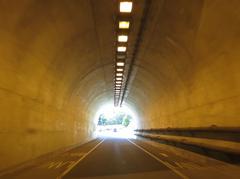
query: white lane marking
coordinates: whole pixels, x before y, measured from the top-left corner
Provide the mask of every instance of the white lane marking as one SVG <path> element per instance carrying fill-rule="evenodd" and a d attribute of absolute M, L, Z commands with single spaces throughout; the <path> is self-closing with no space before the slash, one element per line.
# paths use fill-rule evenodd
<path fill-rule="evenodd" d="M 161 155 L 167 158 L 169 156 L 167 154 L 163 153 L 158 153 Z"/>
<path fill-rule="evenodd" d="M 190 178 L 186 176 L 177 170 L 176 171 L 175 167 L 170 164 L 169 163 L 162 160 L 158 158 L 158 157 L 151 153 L 146 150 L 137 144 L 128 139 L 127 139 L 128 141 L 143 151 L 149 155 L 153 158 L 157 160 L 159 162 L 165 165 L 166 166 L 179 176 L 184 179 L 188 179 Z"/>
<path fill-rule="evenodd" d="M 74 164 L 76 162 L 74 161 L 58 161 L 56 162 L 51 162 L 49 163 L 47 168 L 50 169 L 57 169 L 62 167 L 66 167 L 67 166 L 68 167 Z"/>
<path fill-rule="evenodd" d="M 180 163 L 176 162 L 174 162 L 177 166 L 183 169 L 184 168 Z"/>
<path fill-rule="evenodd" d="M 106 139 L 104 139 L 100 142 L 94 147 L 84 155 L 78 160 L 70 167 L 66 170 L 59 176 L 55 179 L 60 179 L 64 176 L 71 170 L 80 162 L 92 152 L 102 143 L 104 143 L 102 142 Z"/>
<path fill-rule="evenodd" d="M 69 156 L 74 157 L 80 157 L 86 154 L 87 153 L 82 153 L 84 152 L 80 153 L 70 153 Z"/>

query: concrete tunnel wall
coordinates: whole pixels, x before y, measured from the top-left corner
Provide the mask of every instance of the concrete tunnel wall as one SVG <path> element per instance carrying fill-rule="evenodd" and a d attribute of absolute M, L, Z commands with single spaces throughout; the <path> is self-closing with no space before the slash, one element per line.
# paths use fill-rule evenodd
<path fill-rule="evenodd" d="M 92 138 L 92 133 L 94 129 L 93 122 L 90 118 L 97 109 L 102 100 L 102 93 L 106 100 L 111 100 L 112 96 L 112 76 L 113 72 L 112 61 L 113 55 L 112 44 L 114 43 L 112 38 L 105 38 L 110 34 L 114 34 L 113 26 L 105 24 L 112 24 L 112 18 L 107 16 L 114 10 L 111 6 L 114 3 L 110 3 L 108 9 L 112 11 L 105 13 L 103 8 L 98 8 L 98 2 L 83 1 L 53 0 L 49 1 L 35 0 L 27 0 L 23 1 L 15 0 L 10 1 L 0 1 L 0 21 L 1 23 L 0 32 L 0 132 L 1 147 L 0 148 L 0 155 L 1 161 L 0 168 L 6 167 L 70 145 L 85 142 Z M 100 21 L 95 19 L 100 16 L 104 19 Z"/>
<path fill-rule="evenodd" d="M 111 101 L 113 96 L 113 75 L 115 31 L 114 22 L 117 1 L 103 0 L 99 1 L 75 0 L 51 0 L 47 1 L 37 0 L 14 0 L 8 1 L 0 0 L 0 136 L 1 144 L 0 151 L 0 169 L 34 158 L 43 154 L 91 139 L 94 127 L 92 118 L 99 107 L 105 102 Z M 240 127 L 239 111 L 240 103 L 239 97 L 240 91 L 240 62 L 239 58 L 240 48 L 239 42 L 240 38 L 240 3 L 236 0 L 227 1 L 223 0 L 181 0 L 161 1 L 153 0 L 140 47 L 135 67 L 136 73 L 130 86 L 126 102 L 137 109 L 142 119 L 140 123 L 142 128 L 192 127 L 215 126 Z M 144 1 L 134 1 L 136 8 L 134 12 L 138 12 Z M 139 23 L 140 17 L 136 13 L 133 19 L 135 23 Z"/>
<path fill-rule="evenodd" d="M 129 95 L 134 102 L 135 98 L 143 104 L 144 112 L 144 120 L 142 124 L 143 128 L 190 127 L 208 127 L 214 125 L 220 127 L 240 127 L 239 111 L 240 107 L 240 62 L 239 58 L 240 52 L 240 46 L 239 42 L 240 36 L 240 6 L 239 1 L 210 0 L 202 1 L 175 1 L 152 1 L 151 11 L 148 18 L 142 44 L 140 48 L 136 66 L 137 73 L 131 85 L 132 89 Z"/>

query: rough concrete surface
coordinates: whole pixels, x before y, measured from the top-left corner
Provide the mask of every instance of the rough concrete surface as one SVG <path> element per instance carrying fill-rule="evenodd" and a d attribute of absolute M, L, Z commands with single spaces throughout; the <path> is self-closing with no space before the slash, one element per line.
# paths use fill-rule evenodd
<path fill-rule="evenodd" d="M 117 7 L 117 1 L 103 0 L 20 0 L 0 0 L 0 138 L 1 142 L 0 153 L 1 162 L 0 169 L 25 161 L 55 150 L 90 139 L 94 130 L 93 117 L 97 109 L 106 102 L 112 101 L 115 45 L 115 22 Z M 185 127 L 224 126 L 232 126 L 239 127 L 240 123 L 239 113 L 240 101 L 240 62 L 239 58 L 240 48 L 239 42 L 240 38 L 240 2 L 236 0 L 173 0 L 169 1 L 159 0 L 152 0 L 151 6 L 134 68 L 136 73 L 129 88 L 126 103 L 132 105 L 141 118 L 140 124 L 144 128 Z M 134 1 L 133 18 L 133 27 L 129 39 L 129 58 L 131 55 L 139 25 L 144 1 Z"/>

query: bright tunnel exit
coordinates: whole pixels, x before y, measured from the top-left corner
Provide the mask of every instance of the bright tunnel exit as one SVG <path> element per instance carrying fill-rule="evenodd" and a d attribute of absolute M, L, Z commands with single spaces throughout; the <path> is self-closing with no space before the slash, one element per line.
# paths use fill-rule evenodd
<path fill-rule="evenodd" d="M 97 111 L 95 118 L 95 123 L 96 127 L 95 134 L 98 137 L 105 137 L 126 138 L 135 138 L 134 131 L 137 128 L 138 124 L 138 119 L 136 113 L 128 106 L 119 107 L 115 107 L 111 104 L 106 104 Z"/>

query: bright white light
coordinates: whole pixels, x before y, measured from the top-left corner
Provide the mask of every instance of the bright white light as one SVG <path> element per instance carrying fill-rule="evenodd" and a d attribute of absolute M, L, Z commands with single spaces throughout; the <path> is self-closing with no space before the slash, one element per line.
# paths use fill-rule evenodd
<path fill-rule="evenodd" d="M 117 68 L 116 71 L 121 72 L 124 70 L 121 68 Z"/>
<path fill-rule="evenodd" d="M 123 62 L 117 62 L 117 64 L 115 65 L 120 66 L 124 66 L 125 63 Z"/>
<path fill-rule="evenodd" d="M 116 76 L 123 76 L 123 74 L 121 73 L 116 73 Z"/>
<path fill-rule="evenodd" d="M 121 125 L 117 125 L 97 126 L 96 131 L 95 133 L 96 137 L 100 137 L 127 138 L 136 138 L 134 134 L 134 129 L 138 128 L 138 122 L 137 124 L 138 119 L 136 114 L 133 112 L 131 108 L 125 105 L 122 106 L 124 107 L 114 107 L 112 103 L 108 103 L 110 104 L 105 105 L 97 112 L 96 119 L 96 125 L 98 122 L 99 117 L 102 113 L 106 118 L 111 118 L 123 112 L 127 115 L 133 116 L 130 124 L 128 127 L 125 127 Z M 116 105 L 119 103 L 115 103 Z M 118 98 L 119 97 L 115 98 L 118 99 Z"/>
<path fill-rule="evenodd" d="M 120 12 L 129 13 L 131 13 L 132 9 L 132 2 L 126 1 L 124 2 L 120 2 Z"/>
<path fill-rule="evenodd" d="M 119 46 L 117 49 L 118 52 L 126 52 L 126 47 L 124 46 Z"/>
<path fill-rule="evenodd" d="M 130 23 L 129 21 L 119 21 L 119 29 L 129 29 Z"/>
<path fill-rule="evenodd" d="M 116 81 L 116 84 L 121 84 L 123 82 L 119 81 Z"/>
<path fill-rule="evenodd" d="M 116 80 L 119 81 L 123 79 L 121 77 L 117 77 Z"/>
<path fill-rule="evenodd" d="M 119 35 L 118 38 L 118 42 L 127 42 L 128 40 L 128 36 L 126 35 Z"/>

